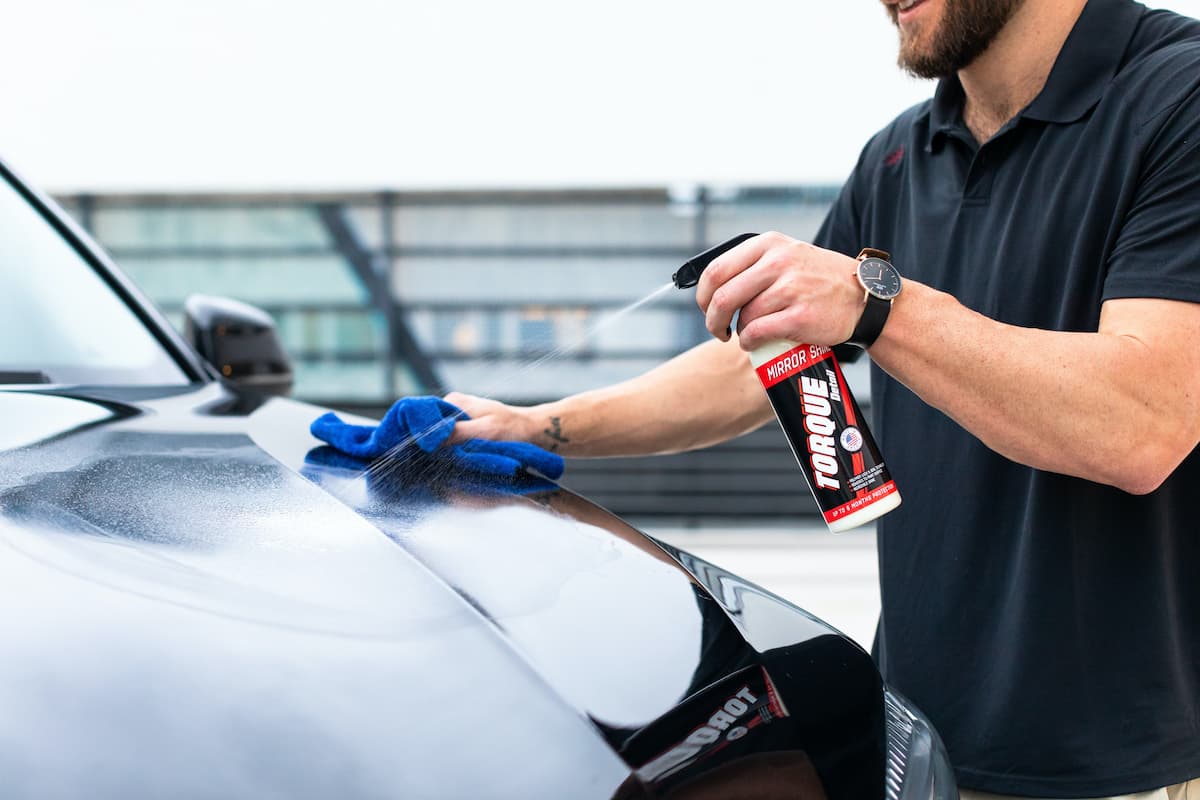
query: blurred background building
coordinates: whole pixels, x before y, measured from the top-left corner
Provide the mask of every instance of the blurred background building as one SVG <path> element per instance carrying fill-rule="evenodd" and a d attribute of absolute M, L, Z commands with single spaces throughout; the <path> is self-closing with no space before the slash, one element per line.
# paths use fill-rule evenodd
<path fill-rule="evenodd" d="M 295 195 L 70 195 L 57 198 L 177 324 L 185 297 L 194 293 L 225 295 L 258 305 L 273 315 L 297 369 L 296 395 L 307 400 L 380 412 L 399 395 L 457 389 L 522 403 L 537 402 L 634 376 L 708 337 L 690 292 L 666 292 L 617 319 L 621 309 L 665 285 L 678 265 L 690 255 L 739 232 L 784 229 L 802 237 L 814 233 L 837 189 L 825 186 L 727 191 L 717 197 L 703 187 L 672 193 L 665 190 L 587 190 Z"/>
<path fill-rule="evenodd" d="M 183 302 L 191 294 L 223 295 L 254 304 L 271 313 L 295 365 L 297 398 L 377 417 L 399 396 L 461 390 L 525 405 L 630 378 L 708 338 L 692 293 L 666 288 L 672 272 L 689 256 L 739 232 L 781 229 L 802 237 L 813 235 L 838 189 L 834 186 L 714 188 L 695 186 L 647 189 L 238 194 L 76 193 L 57 198 L 174 321 L 181 325 Z M 653 459 L 611 459 L 574 462 L 567 482 L 621 513 L 689 521 L 722 516 L 769 518 L 811 512 L 812 505 L 784 439 L 772 427 L 712 451 Z M 867 399 L 861 367 L 849 369 L 859 395 Z"/>

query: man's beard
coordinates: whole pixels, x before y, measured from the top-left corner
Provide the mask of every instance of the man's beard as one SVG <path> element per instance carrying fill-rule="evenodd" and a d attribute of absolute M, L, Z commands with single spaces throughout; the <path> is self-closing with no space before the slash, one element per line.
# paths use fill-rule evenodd
<path fill-rule="evenodd" d="M 924 36 L 906 36 L 901 30 L 901 43 L 898 61 L 900 67 L 916 77 L 937 79 L 949 76 L 966 67 L 985 51 L 1024 0 L 944 0 L 943 16 L 934 31 L 920 31 Z M 896 8 L 889 6 L 888 10 L 893 22 L 897 21 Z M 925 46 L 920 48 L 915 39 L 925 39 Z"/>

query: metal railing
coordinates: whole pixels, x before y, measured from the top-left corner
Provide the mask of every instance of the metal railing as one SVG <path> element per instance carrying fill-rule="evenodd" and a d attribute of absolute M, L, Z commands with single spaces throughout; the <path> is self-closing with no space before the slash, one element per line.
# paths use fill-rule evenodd
<path fill-rule="evenodd" d="M 836 191 L 831 187 L 758 188 L 718 191 L 706 186 L 683 191 L 663 189 L 321 194 L 138 195 L 86 194 L 58 198 L 167 312 L 177 318 L 184 298 L 194 292 L 229 295 L 258 305 L 275 315 L 298 370 L 297 396 L 327 402 L 385 406 L 398 394 L 473 387 L 482 362 L 501 360 L 509 368 L 563 347 L 602 317 L 668 277 L 679 260 L 736 231 L 774 226 L 809 236 Z M 688 297 L 666 298 L 631 323 L 654 323 L 640 336 L 610 336 L 577 343 L 561 355 L 565 363 L 605 364 L 597 379 L 625 375 L 680 351 L 704 338 L 701 322 Z M 582 389 L 575 377 L 563 383 L 501 388 L 501 398 L 530 401 L 545 394 Z M 356 365 L 355 379 L 338 378 L 337 364 Z M 367 364 L 373 367 L 372 380 L 362 381 Z"/>
<path fill-rule="evenodd" d="M 226 295 L 257 305 L 274 315 L 297 372 L 297 397 L 378 416 L 400 395 L 460 389 L 516 402 L 533 402 L 629 378 L 703 340 L 707 335 L 690 294 L 670 294 L 604 328 L 605 318 L 667 280 L 682 259 L 744 230 L 776 229 L 810 238 L 836 194 L 836 186 L 728 188 L 696 186 L 680 189 L 264 194 L 79 194 L 57 198 L 173 320 L 179 321 L 183 300 L 191 293 Z M 658 463 L 659 478 L 649 481 L 626 461 L 576 469 L 584 484 L 619 511 L 684 516 L 709 508 L 740 513 L 714 490 L 722 470 L 711 455 Z M 759 436 L 724 450 L 745 475 L 775 473 L 791 462 L 781 439 Z M 763 477 L 756 507 L 769 516 L 810 507 L 805 493 L 783 492 L 792 481 Z"/>

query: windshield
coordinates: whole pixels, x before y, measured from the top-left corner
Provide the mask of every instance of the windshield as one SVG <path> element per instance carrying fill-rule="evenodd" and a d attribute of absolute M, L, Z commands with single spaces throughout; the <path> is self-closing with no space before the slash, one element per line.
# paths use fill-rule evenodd
<path fill-rule="evenodd" d="M 141 320 L 57 230 L 0 175 L 0 383 L 172 384 L 187 383 L 187 377 Z"/>

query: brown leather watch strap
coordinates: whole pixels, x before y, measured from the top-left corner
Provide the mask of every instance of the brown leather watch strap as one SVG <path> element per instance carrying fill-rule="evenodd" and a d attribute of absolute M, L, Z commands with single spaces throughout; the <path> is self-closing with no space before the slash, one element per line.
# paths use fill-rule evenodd
<path fill-rule="evenodd" d="M 881 259 L 890 262 L 892 258 L 888 252 L 873 248 L 863 248 L 857 258 L 858 261 L 862 261 L 866 258 L 873 257 Z"/>

